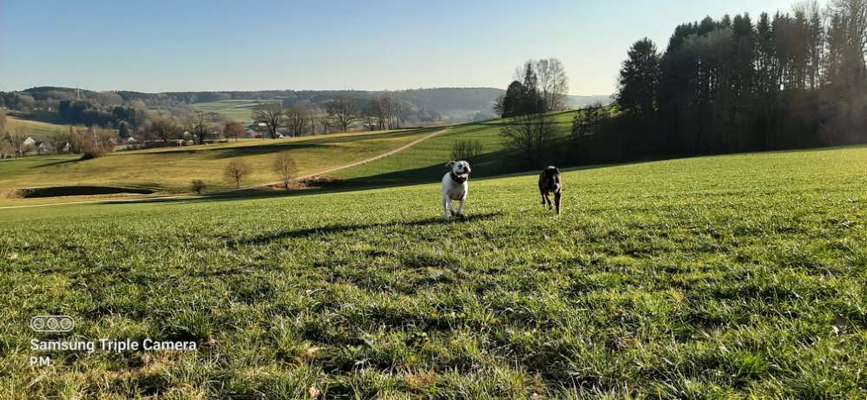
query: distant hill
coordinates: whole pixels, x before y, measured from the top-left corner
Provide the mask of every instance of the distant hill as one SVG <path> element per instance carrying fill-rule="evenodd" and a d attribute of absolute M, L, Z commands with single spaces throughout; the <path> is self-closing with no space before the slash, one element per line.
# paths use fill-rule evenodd
<path fill-rule="evenodd" d="M 229 100 L 280 101 L 287 105 L 304 104 L 323 104 L 339 96 L 346 96 L 358 98 L 373 98 L 383 95 L 392 95 L 408 106 L 410 114 L 419 122 L 436 122 L 452 123 L 488 119 L 496 116 L 493 109 L 497 97 L 503 94 L 505 90 L 494 88 L 429 88 L 389 91 L 323 90 L 301 90 L 225 91 L 148 93 L 122 90 L 101 92 L 74 88 L 44 86 L 27 89 L 23 91 L 10 93 L 29 102 L 50 107 L 64 100 L 82 100 L 104 106 L 128 105 L 141 106 L 149 108 L 168 108 L 181 105 L 191 105 Z M 575 108 L 598 102 L 607 103 L 611 101 L 608 96 L 569 96 L 567 104 Z"/>

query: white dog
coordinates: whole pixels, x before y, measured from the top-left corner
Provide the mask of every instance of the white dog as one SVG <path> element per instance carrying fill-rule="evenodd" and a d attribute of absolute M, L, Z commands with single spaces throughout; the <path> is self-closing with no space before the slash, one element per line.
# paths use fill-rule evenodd
<path fill-rule="evenodd" d="M 448 220 L 453 216 L 464 217 L 464 210 L 468 193 L 468 181 L 471 170 L 469 163 L 465 161 L 451 161 L 445 165 L 451 169 L 442 179 L 442 193 L 444 212 L 444 218 Z M 452 201 L 461 201 L 460 207 L 456 212 L 453 208 Z"/>

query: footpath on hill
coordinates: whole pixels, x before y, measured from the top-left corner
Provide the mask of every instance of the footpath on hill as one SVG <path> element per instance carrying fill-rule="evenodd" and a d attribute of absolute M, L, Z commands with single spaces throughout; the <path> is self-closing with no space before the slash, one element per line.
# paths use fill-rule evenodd
<path fill-rule="evenodd" d="M 295 180 L 301 180 L 308 179 L 336 172 L 342 170 L 355 167 L 385 158 L 397 154 L 434 137 L 442 135 L 448 132 L 450 128 L 446 127 L 426 135 L 400 147 L 391 150 L 373 157 L 331 168 L 295 178 Z M 249 186 L 245 189 L 276 185 L 283 183 L 281 181 L 274 182 Z"/>

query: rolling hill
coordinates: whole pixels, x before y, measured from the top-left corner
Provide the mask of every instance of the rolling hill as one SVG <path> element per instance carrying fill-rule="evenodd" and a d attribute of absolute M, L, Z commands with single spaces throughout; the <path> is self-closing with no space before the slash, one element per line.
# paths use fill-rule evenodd
<path fill-rule="evenodd" d="M 69 126 L 17 118 L 11 116 L 7 116 L 7 128 L 10 132 L 14 132 L 25 136 L 29 136 L 38 139 L 44 139 L 58 134 L 68 132 Z"/>
<path fill-rule="evenodd" d="M 499 130 L 507 120 L 494 120 L 442 128 L 431 128 L 380 132 L 327 135 L 278 140 L 249 140 L 212 145 L 116 152 L 94 160 L 79 160 L 73 155 L 59 155 L 32 157 L 0 163 L 0 191 L 37 187 L 80 185 L 145 188 L 165 194 L 189 193 L 191 179 L 204 179 L 209 192 L 232 190 L 223 177 L 223 170 L 230 160 L 244 160 L 252 166 L 253 173 L 243 181 L 246 187 L 278 182 L 280 178 L 271 168 L 274 155 L 281 152 L 290 152 L 298 166 L 297 177 L 327 172 L 326 176 L 339 180 L 341 188 L 353 188 L 410 184 L 437 180 L 443 174 L 443 164 L 451 159 L 452 144 L 460 140 L 478 140 L 483 146 L 482 154 L 471 160 L 478 178 L 522 171 L 522 164 L 515 161 L 515 155 L 506 150 Z M 575 112 L 564 112 L 554 118 L 559 136 L 566 136 Z M 335 167 L 371 159 L 408 144 L 412 146 L 396 154 L 346 169 L 331 171 Z M 245 103 L 237 102 L 238 107 L 243 108 Z M 430 135 L 428 140 L 415 142 Z"/>
<path fill-rule="evenodd" d="M 190 182 L 194 179 L 204 180 L 209 191 L 232 189 L 223 177 L 223 170 L 230 160 L 243 160 L 251 166 L 252 172 L 244 181 L 245 185 L 263 184 L 280 180 L 279 176 L 271 168 L 275 154 L 289 151 L 297 165 L 297 176 L 312 174 L 337 166 L 373 157 L 437 131 L 433 128 L 397 131 L 327 135 L 277 140 L 250 140 L 212 145 L 153 149 L 112 153 L 96 159 L 82 160 L 76 155 L 38 156 L 0 162 L 0 190 L 8 191 L 22 188 L 79 185 L 112 186 L 147 188 L 166 193 L 190 192 Z"/>

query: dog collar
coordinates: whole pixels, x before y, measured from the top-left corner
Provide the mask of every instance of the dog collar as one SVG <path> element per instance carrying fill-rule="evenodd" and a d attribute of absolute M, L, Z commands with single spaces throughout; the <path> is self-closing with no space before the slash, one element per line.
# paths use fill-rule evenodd
<path fill-rule="evenodd" d="M 454 173 L 455 172 L 450 172 L 450 176 L 452 180 L 458 183 L 462 183 L 466 182 L 467 178 L 461 178 Z"/>

